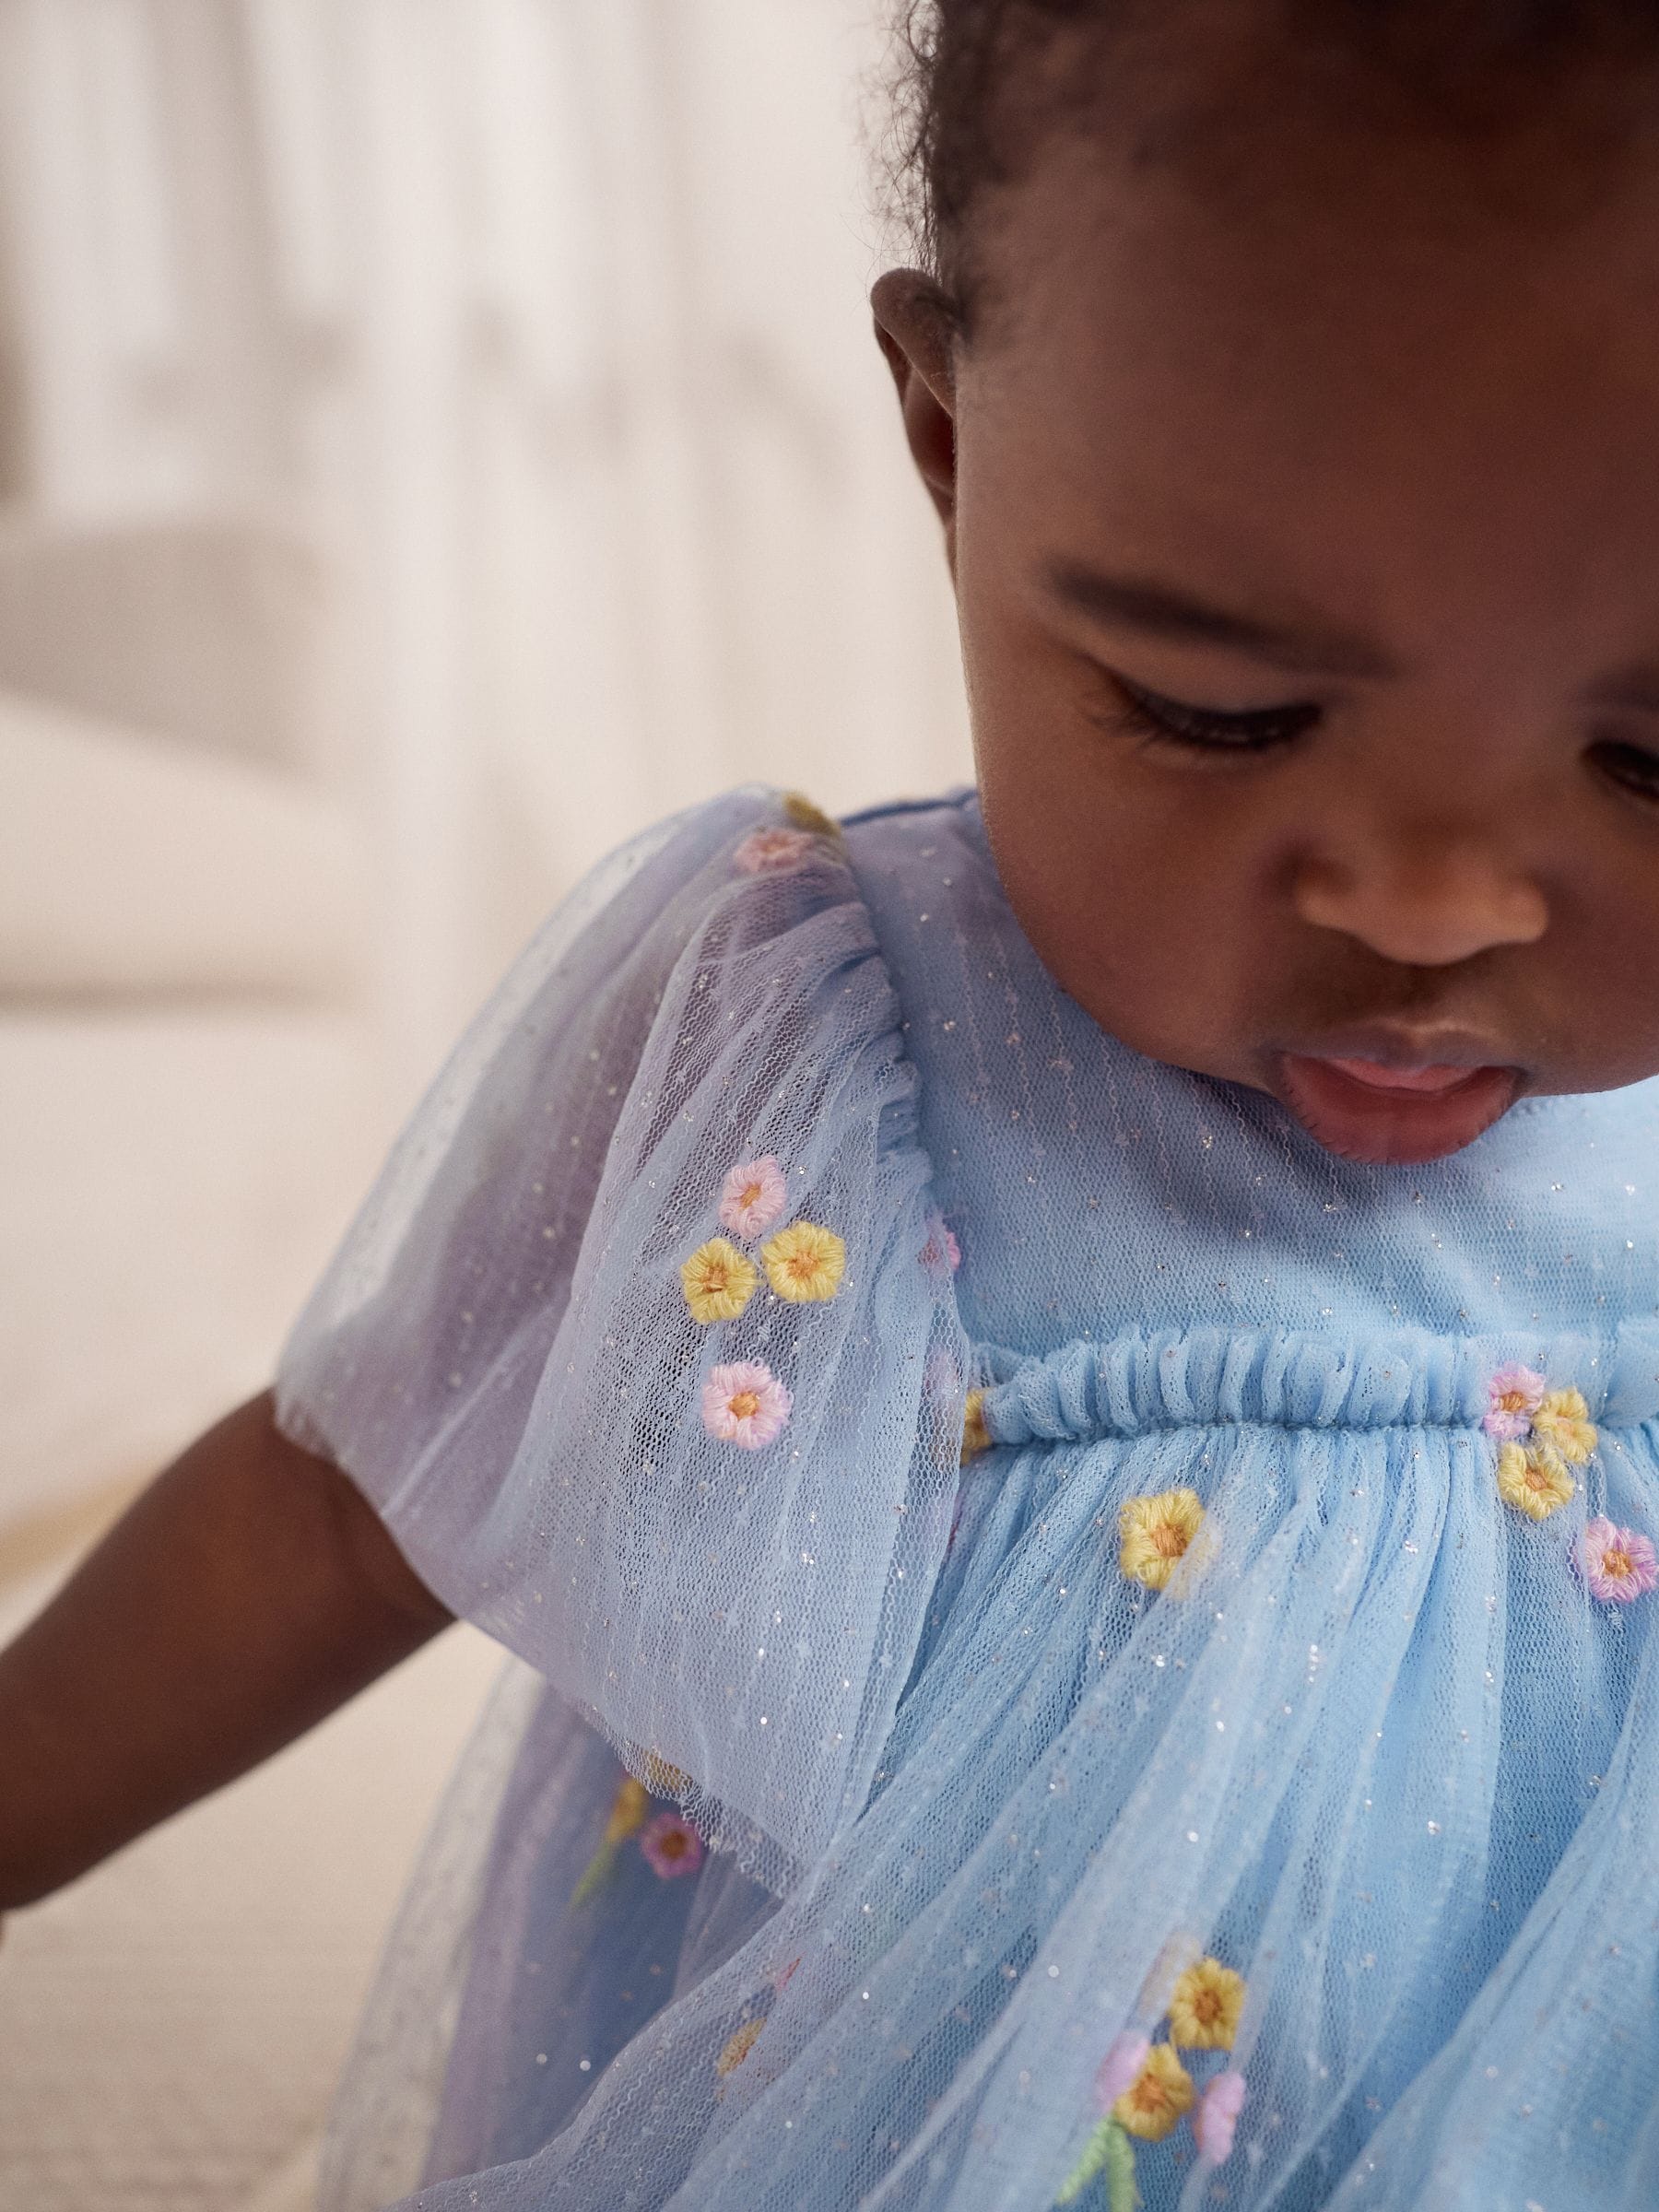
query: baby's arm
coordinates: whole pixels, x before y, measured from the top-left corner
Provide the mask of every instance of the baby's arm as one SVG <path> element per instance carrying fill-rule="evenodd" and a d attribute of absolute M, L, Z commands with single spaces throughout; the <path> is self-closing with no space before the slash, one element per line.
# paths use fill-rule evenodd
<path fill-rule="evenodd" d="M 280 1435 L 266 1394 L 246 1405 L 200 1439 L 147 1490 L 44 1611 L 0 1657 L 0 1912 L 31 1901 L 80 1873 L 146 1829 L 271 1755 L 423 1643 L 453 1618 L 410 1571 L 368 1502 L 340 1471 Z"/>

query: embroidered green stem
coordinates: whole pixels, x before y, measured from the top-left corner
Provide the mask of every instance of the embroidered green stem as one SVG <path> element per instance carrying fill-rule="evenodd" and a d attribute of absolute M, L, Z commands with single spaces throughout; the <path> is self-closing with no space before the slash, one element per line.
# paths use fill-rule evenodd
<path fill-rule="evenodd" d="M 1140 2212 L 1142 2201 L 1135 2180 L 1134 2147 L 1126 2132 L 1116 2120 L 1107 2117 L 1093 2131 L 1077 2163 L 1054 2201 L 1058 2207 L 1075 2204 L 1092 2182 L 1105 2175 L 1110 2212 Z"/>
<path fill-rule="evenodd" d="M 570 1902 L 572 1909 L 584 1905 L 599 1891 L 613 1871 L 618 1854 L 617 1845 L 607 1840 L 601 1844 L 582 1873 L 571 1895 Z"/>
<path fill-rule="evenodd" d="M 641 1831 L 650 1809 L 650 1797 L 643 1784 L 633 1777 L 625 1775 L 615 1795 L 599 1847 L 580 1878 L 570 1901 L 572 1908 L 582 1906 L 598 1891 L 613 1872 L 619 1848 Z"/>
<path fill-rule="evenodd" d="M 1136 2183 L 1134 2146 L 1126 2131 L 1113 2122 L 1107 2147 L 1107 2179 L 1111 2212 L 1141 2212 L 1142 2199 Z"/>

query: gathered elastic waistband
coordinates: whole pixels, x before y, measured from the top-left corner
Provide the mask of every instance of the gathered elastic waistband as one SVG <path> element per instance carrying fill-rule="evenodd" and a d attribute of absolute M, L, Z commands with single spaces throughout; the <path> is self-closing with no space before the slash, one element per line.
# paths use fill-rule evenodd
<path fill-rule="evenodd" d="M 1477 1427 L 1488 1410 L 1491 1378 L 1504 1365 L 1520 1362 L 1545 1377 L 1548 1386 L 1582 1392 L 1593 1419 L 1617 1428 L 1659 1418 L 1659 1324 L 1628 1324 L 1608 1336 L 1456 1337 L 1410 1331 L 1360 1340 L 1305 1333 L 1205 1329 L 1118 1335 L 1104 1342 L 1078 1339 L 1038 1358 L 982 1347 L 982 1415 L 991 1438 L 1003 1444 L 1076 1441 L 1182 1427 L 1254 1423 L 1293 1428 Z"/>

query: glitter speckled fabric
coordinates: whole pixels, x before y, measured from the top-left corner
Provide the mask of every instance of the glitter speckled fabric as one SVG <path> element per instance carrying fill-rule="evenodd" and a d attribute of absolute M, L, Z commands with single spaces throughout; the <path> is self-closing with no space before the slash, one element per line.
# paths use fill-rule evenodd
<path fill-rule="evenodd" d="M 1588 1519 L 1659 1533 L 1659 1086 L 1524 1105 L 1463 1154 L 1426 1168 L 1358 1168 L 1326 1156 L 1268 1099 L 1146 1062 L 1109 1039 L 1047 979 L 1001 894 L 971 794 L 857 819 L 841 843 L 771 794 L 744 792 L 652 833 L 549 925 L 441 1079 L 289 1344 L 278 1391 L 285 1425 L 358 1479 L 434 1589 L 521 1654 L 518 1719 L 488 1725 L 433 1852 L 476 1866 L 465 1888 L 406 1915 L 342 2101 L 325 2206 L 345 2212 L 406 2190 L 428 2211 L 1041 2212 L 1059 2197 L 1104 2212 L 1127 2169 L 1149 2207 L 1643 2208 L 1659 2201 L 1659 1735 L 1648 1596 L 1597 1603 L 1575 1558 Z M 1231 2155 L 1206 2162 L 1190 2116 L 1090 2159 L 1100 2066 L 1125 2033 L 1166 2041 L 1177 1974 L 1203 1953 L 1245 1979 L 1234 2047 L 1178 2054 L 1199 2094 L 1227 2067 L 1245 2077 Z M 712 1239 L 730 1170 L 775 1159 L 787 1210 L 846 1243 L 805 1303 L 766 1288 L 759 1233 L 718 1264 L 732 1318 L 695 1319 L 679 1269 Z M 1595 1452 L 1560 1470 L 1568 1502 L 1536 1521 L 1499 1496 L 1488 1389 L 1514 1363 L 1585 1399 Z M 388 2097 L 405 2044 L 429 2051 L 442 2001 L 408 1966 L 424 1942 L 453 1967 L 443 2086 L 430 2103 Z M 732 1441 L 763 1369 L 787 1423 L 758 1449 Z M 970 1383 L 989 1447 L 956 1465 Z M 688 1868 L 673 1821 L 682 1810 L 712 1848 Z M 705 1387 L 718 1370 L 737 1413 L 710 1426 Z"/>

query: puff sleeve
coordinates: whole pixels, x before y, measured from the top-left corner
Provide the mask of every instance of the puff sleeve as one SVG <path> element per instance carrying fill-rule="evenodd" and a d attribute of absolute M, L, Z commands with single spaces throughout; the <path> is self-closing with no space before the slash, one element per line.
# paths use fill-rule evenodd
<path fill-rule="evenodd" d="M 712 1841 L 776 1888 L 789 1886 L 868 1795 L 946 1546 L 961 1431 L 966 1350 L 938 1248 L 898 1006 L 835 826 L 798 802 L 746 790 L 665 824 L 608 861 L 547 925 L 473 1026 L 412 1122 L 292 1333 L 278 1369 L 277 1418 L 288 1435 L 342 1467 L 373 1502 L 417 1571 L 445 1602 L 520 1654 L 608 1735 L 634 1772 L 685 1802 Z"/>

